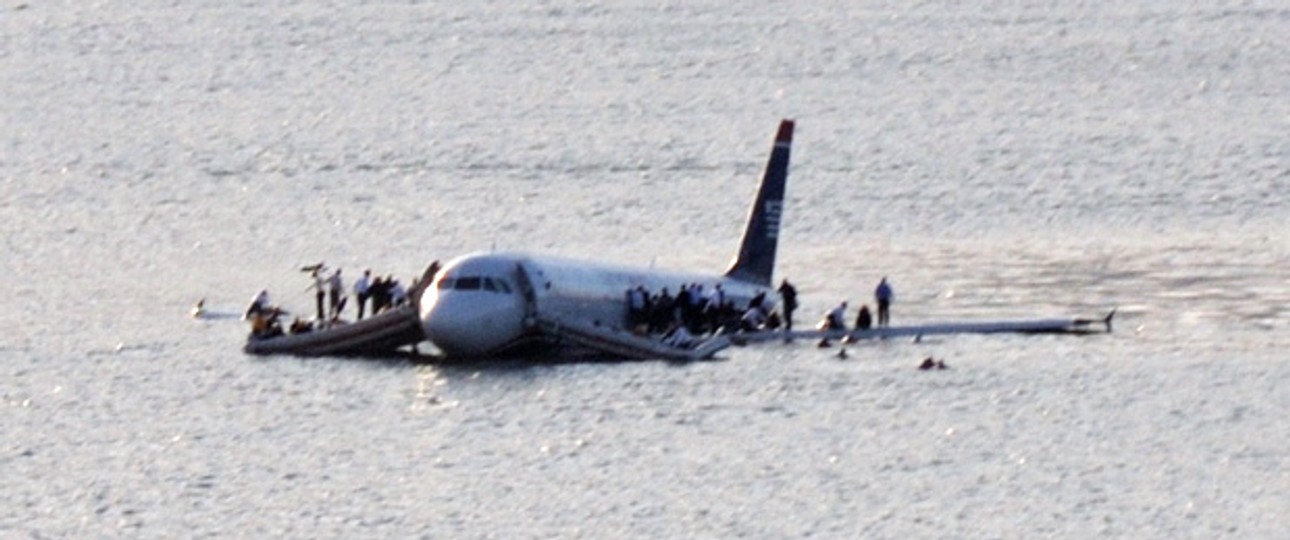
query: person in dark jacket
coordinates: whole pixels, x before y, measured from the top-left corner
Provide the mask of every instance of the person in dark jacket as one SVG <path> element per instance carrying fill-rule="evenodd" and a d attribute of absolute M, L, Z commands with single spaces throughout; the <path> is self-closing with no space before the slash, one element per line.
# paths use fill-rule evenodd
<path fill-rule="evenodd" d="M 871 313 L 867 305 L 862 305 L 858 313 L 855 326 L 857 330 L 867 330 L 871 328 L 873 322 Z"/>
<path fill-rule="evenodd" d="M 792 313 L 798 307 L 797 292 L 794 286 L 784 279 L 778 289 L 782 301 L 783 323 L 786 331 L 792 331 Z"/>
<path fill-rule="evenodd" d="M 894 293 L 885 276 L 884 276 L 875 290 L 875 298 L 877 305 L 877 321 L 879 326 L 884 327 L 889 326 L 889 309 L 890 305 L 894 300 Z"/>

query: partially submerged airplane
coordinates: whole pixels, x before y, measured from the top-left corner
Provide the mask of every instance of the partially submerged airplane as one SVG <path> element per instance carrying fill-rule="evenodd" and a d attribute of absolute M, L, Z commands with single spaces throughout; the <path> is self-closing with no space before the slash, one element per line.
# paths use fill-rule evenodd
<path fill-rule="evenodd" d="M 654 338 L 636 335 L 625 328 L 628 317 L 627 290 L 641 287 L 654 293 L 666 289 L 676 292 L 681 285 L 700 284 L 709 290 L 719 285 L 726 298 L 738 306 L 746 306 L 755 297 L 773 298 L 771 286 L 786 186 L 794 121 L 781 121 L 765 172 L 751 209 L 740 248 L 729 268 L 722 275 L 628 267 L 525 253 L 475 253 L 449 261 L 420 299 L 422 324 L 427 338 L 448 357 L 501 356 L 552 348 L 580 347 L 614 356 L 668 358 L 702 358 L 730 343 L 719 336 L 694 348 L 671 347 Z"/>
<path fill-rule="evenodd" d="M 329 330 L 249 342 L 246 351 L 254 353 L 330 354 L 345 355 L 383 354 L 428 339 L 447 359 L 547 355 L 554 358 L 579 351 L 607 357 L 688 360 L 707 358 L 731 344 L 792 337 L 849 336 L 858 339 L 951 333 L 1036 332 L 1088 333 L 1091 322 L 1083 319 L 987 322 L 898 327 L 864 332 L 762 332 L 734 335 L 717 334 L 690 346 L 673 346 L 656 336 L 636 334 L 628 328 L 627 291 L 640 287 L 649 292 L 676 291 L 681 285 L 698 284 L 709 290 L 720 286 L 726 298 L 741 309 L 760 296 L 767 310 L 773 308 L 775 292 L 771 287 L 787 181 L 794 121 L 782 120 L 763 177 L 749 214 L 739 250 L 725 273 L 711 274 L 628 267 L 598 262 L 524 253 L 473 253 L 453 259 L 429 279 L 423 293 L 414 299 L 414 307 Z"/>

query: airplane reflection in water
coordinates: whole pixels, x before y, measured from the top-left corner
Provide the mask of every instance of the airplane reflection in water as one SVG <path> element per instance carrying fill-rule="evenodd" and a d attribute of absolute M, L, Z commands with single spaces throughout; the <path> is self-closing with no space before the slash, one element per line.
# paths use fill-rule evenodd
<path fill-rule="evenodd" d="M 651 293 L 697 282 L 709 290 L 720 284 L 726 298 L 741 308 L 760 295 L 769 309 L 773 303 L 772 277 L 785 192 L 794 124 L 790 119 L 781 121 L 764 175 L 749 214 L 738 255 L 724 274 L 707 274 L 620 266 L 606 263 L 524 253 L 475 253 L 449 260 L 420 298 L 420 319 L 426 337 L 449 358 L 492 356 L 530 353 L 570 347 L 587 349 L 616 357 L 695 358 L 706 357 L 730 342 L 720 337 L 694 348 L 667 347 L 656 339 L 634 335 L 625 328 L 628 319 L 627 290 L 642 287 Z"/>

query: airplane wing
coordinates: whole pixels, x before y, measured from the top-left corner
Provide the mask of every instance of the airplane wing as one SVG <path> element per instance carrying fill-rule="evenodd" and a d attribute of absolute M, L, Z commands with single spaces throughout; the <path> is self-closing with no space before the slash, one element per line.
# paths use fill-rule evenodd
<path fill-rule="evenodd" d="M 917 339 L 927 336 L 958 334 L 986 334 L 1007 333 L 1030 334 L 1076 334 L 1111 333 L 1114 309 L 1106 317 L 1097 319 L 1080 318 L 1058 319 L 1041 319 L 939 323 L 846 330 L 807 330 L 787 332 L 779 331 L 767 331 L 738 335 L 735 339 L 738 344 L 753 343 L 781 339 L 842 339 L 850 341 L 907 337 Z"/>

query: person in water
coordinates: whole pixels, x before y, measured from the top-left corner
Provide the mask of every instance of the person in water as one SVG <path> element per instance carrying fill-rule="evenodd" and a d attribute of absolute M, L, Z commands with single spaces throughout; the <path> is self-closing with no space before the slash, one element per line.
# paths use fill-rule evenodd
<path fill-rule="evenodd" d="M 927 371 L 932 369 L 941 370 L 947 369 L 947 367 L 943 360 L 935 360 L 929 356 L 923 360 L 923 361 L 918 367 L 919 370 Z"/>
<path fill-rule="evenodd" d="M 875 297 L 878 312 L 877 317 L 877 322 L 880 327 L 885 327 L 889 325 L 889 311 L 890 305 L 894 299 L 894 293 L 885 276 L 884 276 L 875 290 Z"/>

